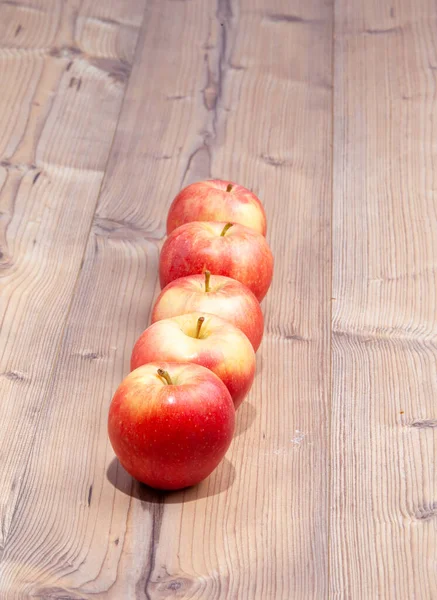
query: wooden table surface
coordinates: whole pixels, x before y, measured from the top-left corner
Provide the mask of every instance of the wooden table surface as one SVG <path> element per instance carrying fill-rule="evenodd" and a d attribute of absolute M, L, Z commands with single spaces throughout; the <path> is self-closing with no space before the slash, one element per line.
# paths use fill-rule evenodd
<path fill-rule="evenodd" d="M 169 598 L 259 600 L 326 599 L 437 599 L 437 574 L 437 11 L 435 0 L 1 0 L 0 5 L 0 259 L 1 288 L 0 379 L 0 598 L 89 599 Z M 115 459 L 107 437 L 107 413 L 112 394 L 127 372 L 134 340 L 148 324 L 152 303 L 158 291 L 157 266 L 169 204 L 182 186 L 210 176 L 228 178 L 252 188 L 264 202 L 269 222 L 268 238 L 276 259 L 274 282 L 263 305 L 266 323 L 253 389 L 238 413 L 236 436 L 223 464 L 196 488 L 169 495 L 154 492 L 132 481 Z"/>

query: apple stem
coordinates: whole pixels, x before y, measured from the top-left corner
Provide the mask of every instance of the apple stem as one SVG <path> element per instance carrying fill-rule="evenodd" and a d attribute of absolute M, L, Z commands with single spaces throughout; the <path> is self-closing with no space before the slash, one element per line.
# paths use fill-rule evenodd
<path fill-rule="evenodd" d="M 164 379 L 167 384 L 169 385 L 173 385 L 172 379 L 171 378 L 168 372 L 160 368 L 157 371 L 158 375 L 163 379 Z"/>
<path fill-rule="evenodd" d="M 210 278 L 211 274 L 210 271 L 206 270 L 205 269 L 204 275 L 205 273 L 205 291 L 206 293 L 210 292 Z"/>
<path fill-rule="evenodd" d="M 230 182 L 227 186 L 226 191 L 226 192 L 230 193 L 233 187 L 233 186 Z"/>
<path fill-rule="evenodd" d="M 233 226 L 233 223 L 227 223 L 224 227 L 220 235 L 221 236 L 223 237 L 229 229 L 229 228 Z"/>
<path fill-rule="evenodd" d="M 201 329 L 205 319 L 202 315 L 202 317 L 199 317 L 197 322 L 196 337 L 197 338 L 199 338 L 200 332 Z"/>

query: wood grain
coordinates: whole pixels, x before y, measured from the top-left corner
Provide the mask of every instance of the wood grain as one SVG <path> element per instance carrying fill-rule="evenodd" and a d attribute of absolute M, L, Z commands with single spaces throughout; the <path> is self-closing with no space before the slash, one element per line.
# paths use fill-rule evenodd
<path fill-rule="evenodd" d="M 213 598 L 265 599 L 325 597 L 327 593 L 330 262 L 331 160 L 331 70 L 332 8 L 319 0 L 217 2 L 217 6 L 197 0 L 184 2 L 149 0 L 139 46 L 76 290 L 45 402 L 41 405 L 32 454 L 21 482 L 19 501 L 11 519 L 2 561 L 4 592 L 52 598 Z M 258 377 L 248 400 L 239 412 L 237 435 L 225 461 L 207 481 L 193 489 L 171 495 L 157 494 L 131 481 L 115 460 L 106 435 L 106 418 L 111 395 L 128 368 L 129 357 L 135 338 L 147 324 L 157 282 L 157 259 L 169 203 L 182 185 L 209 175 L 227 177 L 252 187 L 265 202 L 270 228 L 269 239 L 276 258 L 275 280 L 265 305 L 266 335 L 258 357 Z"/>
<path fill-rule="evenodd" d="M 105 23 L 98 25 L 102 13 L 119 18 L 121 2 L 114 1 L 106 4 L 106 11 L 95 10 L 92 2 L 0 2 L 0 71 L 2 75 L 2 93 L 0 97 L 0 265 L 1 282 L 0 383 L 2 402 L 0 411 L 2 434 L 0 441 L 0 548 L 1 572 L 0 595 L 10 592 L 10 575 L 5 562 L 25 489 L 27 469 L 36 431 L 44 428 L 41 416 L 52 372 L 81 263 L 125 89 L 128 62 L 133 60 L 133 39 L 137 35 L 129 25 L 129 41 L 122 25 L 113 25 L 109 33 Z M 137 31 L 143 19 L 134 0 L 122 4 L 129 9 Z M 88 40 L 85 24 L 91 20 L 94 28 L 93 40 Z M 125 75 L 122 79 L 116 70 L 119 64 L 123 65 Z M 119 48 L 120 59 L 114 58 Z"/>
<path fill-rule="evenodd" d="M 437 56 L 435 3 L 428 0 L 413 2 L 400 0 L 390 3 L 337 0 L 336 9 L 335 76 L 335 171 L 333 241 L 333 361 L 331 577 L 330 588 L 332 598 L 437 598 L 436 548 L 437 544 L 437 474 L 435 468 L 437 434 L 436 321 L 437 246 L 435 129 L 437 112 L 436 91 Z"/>
<path fill-rule="evenodd" d="M 437 597 L 436 550 L 437 479 L 435 469 L 436 439 L 436 228 L 434 125 L 437 54 L 435 10 L 431 0 L 384 3 L 337 0 L 335 10 L 329 1 L 278 0 L 148 1 L 143 21 L 144 4 L 133 0 L 103 2 L 8 0 L 0 3 L 0 240 L 1 292 L 0 371 L 2 435 L 0 439 L 0 594 L 1 598 L 263 598 L 432 598 Z M 253 188 L 265 202 L 276 265 L 274 284 L 264 304 L 267 332 L 258 356 L 258 374 L 249 398 L 239 411 L 237 435 L 224 463 L 204 484 L 177 494 L 157 494 L 132 481 L 115 460 L 106 433 L 107 410 L 114 389 L 128 370 L 131 347 L 147 322 L 157 286 L 157 264 L 168 205 L 181 186 L 197 179 L 217 176 L 234 179 Z M 333 207 L 333 271 L 331 296 L 331 211 Z M 143 23 L 136 55 L 137 33 Z"/>

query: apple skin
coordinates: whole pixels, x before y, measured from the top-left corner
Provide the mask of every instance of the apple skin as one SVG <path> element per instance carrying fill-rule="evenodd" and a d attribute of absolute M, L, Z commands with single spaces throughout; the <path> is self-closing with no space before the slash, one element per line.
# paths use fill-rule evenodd
<path fill-rule="evenodd" d="M 160 253 L 159 269 L 161 289 L 174 280 L 185 276 L 202 273 L 207 270 L 214 274 L 228 276 L 246 285 L 254 294 L 259 301 L 263 299 L 271 283 L 273 272 L 273 257 L 265 238 L 260 234 L 242 225 L 234 224 L 222 235 L 223 230 L 227 224 L 216 222 L 190 222 L 175 229 L 166 240 Z"/>
<path fill-rule="evenodd" d="M 264 325 L 264 320 L 259 302 L 250 290 L 239 282 L 228 277 L 216 275 L 210 275 L 209 284 L 209 291 L 206 291 L 205 276 L 201 274 L 179 278 L 168 284 L 161 292 L 154 305 L 151 318 L 152 323 L 164 319 L 192 312 L 204 312 L 216 315 L 230 322 L 239 329 L 247 336 L 256 352 L 262 340 Z"/>
<path fill-rule="evenodd" d="M 197 312 L 174 317 L 158 321 L 145 330 L 135 344 L 131 358 L 131 369 L 133 370 L 144 364 L 161 360 L 184 363 L 188 362 L 201 365 L 209 369 L 219 377 L 226 386 L 233 400 L 235 409 L 239 407 L 252 385 L 255 373 L 256 364 L 255 353 L 250 342 L 243 332 L 230 323 L 214 315 Z M 204 319 L 197 339 L 196 334 L 199 319 Z"/>
<path fill-rule="evenodd" d="M 167 221 L 167 235 L 183 224 L 194 221 L 211 221 L 239 223 L 255 230 L 265 237 L 267 226 L 265 212 L 260 200 L 248 189 L 236 183 L 217 179 L 195 182 L 183 189 L 175 198 L 169 210 Z"/>
<path fill-rule="evenodd" d="M 206 478 L 216 467 L 224 456 L 231 442 L 235 425 L 235 409 L 230 395 L 226 387 L 214 373 L 200 365 L 159 362 L 145 365 L 131 372 L 122 382 L 115 393 L 109 409 L 108 432 L 113 449 L 123 467 L 136 479 L 156 489 L 175 490 L 194 485 Z M 157 374 L 158 368 L 168 372 L 175 385 L 169 385 Z"/>

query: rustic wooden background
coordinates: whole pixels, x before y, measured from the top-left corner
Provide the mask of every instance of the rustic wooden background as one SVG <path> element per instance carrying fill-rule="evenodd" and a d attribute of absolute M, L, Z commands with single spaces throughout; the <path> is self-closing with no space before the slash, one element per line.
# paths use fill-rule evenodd
<path fill-rule="evenodd" d="M 1 304 L 0 363 L 0 598 L 90 599 L 170 598 L 255 600 L 349 598 L 437 599 L 437 100 L 437 5 L 432 0 L 47 0 L 1 0 L 0 5 L 0 243 Z M 251 187 L 264 201 L 269 221 L 269 240 L 276 258 L 275 280 L 264 304 L 266 327 L 253 391 L 238 413 L 238 432 L 224 462 L 208 480 L 193 489 L 169 495 L 155 493 L 133 482 L 115 461 L 105 430 L 111 394 L 128 370 L 131 347 L 147 323 L 157 289 L 157 263 L 169 204 L 180 188 L 196 179 L 226 177 Z"/>

